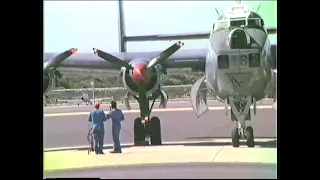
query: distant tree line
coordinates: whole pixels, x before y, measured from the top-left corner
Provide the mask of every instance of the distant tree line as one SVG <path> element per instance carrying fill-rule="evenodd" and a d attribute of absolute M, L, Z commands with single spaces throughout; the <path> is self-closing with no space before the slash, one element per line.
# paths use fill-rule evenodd
<path fill-rule="evenodd" d="M 123 86 L 122 82 L 122 78 L 121 77 L 120 78 L 118 73 L 112 73 L 104 72 L 106 73 L 78 72 L 74 73 L 62 72 L 63 75 L 61 79 L 56 79 L 56 89 L 70 89 L 85 88 L 89 88 L 91 87 L 91 83 L 94 79 L 96 89 L 97 88 L 101 88 L 114 87 Z M 204 74 L 200 72 L 184 71 L 186 72 L 173 73 L 169 73 L 163 77 L 163 84 L 166 85 L 177 85 L 192 84 Z"/>

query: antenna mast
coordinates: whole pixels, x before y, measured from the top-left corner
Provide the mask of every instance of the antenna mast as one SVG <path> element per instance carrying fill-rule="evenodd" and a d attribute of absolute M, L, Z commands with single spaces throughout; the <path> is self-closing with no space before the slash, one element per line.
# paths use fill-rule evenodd
<path fill-rule="evenodd" d="M 219 16 L 220 16 L 220 15 L 217 9 L 215 8 L 216 11 Z"/>
<path fill-rule="evenodd" d="M 258 12 L 261 6 L 261 3 L 258 7 L 256 12 Z"/>

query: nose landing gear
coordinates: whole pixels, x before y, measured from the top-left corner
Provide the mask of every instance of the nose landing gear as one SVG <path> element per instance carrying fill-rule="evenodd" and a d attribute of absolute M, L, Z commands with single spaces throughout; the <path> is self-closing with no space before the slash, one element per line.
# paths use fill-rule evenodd
<path fill-rule="evenodd" d="M 157 117 L 153 117 L 150 119 L 146 118 L 145 120 L 141 121 L 141 118 L 136 118 L 134 122 L 134 144 L 135 146 L 153 145 L 160 145 L 162 144 L 161 131 L 161 126 L 160 119 Z"/>
<path fill-rule="evenodd" d="M 236 127 L 233 129 L 231 134 L 232 144 L 233 147 L 239 147 L 240 145 L 240 139 L 246 139 L 247 143 L 247 147 L 254 147 L 255 145 L 253 129 L 251 126 L 247 126 L 244 134 L 240 133 L 239 134 L 239 129 Z"/>
<path fill-rule="evenodd" d="M 250 110 L 250 106 L 252 102 L 252 98 L 251 96 L 247 96 L 247 97 L 240 99 L 236 99 L 232 97 L 228 97 L 229 103 L 231 107 L 232 115 L 231 119 L 233 120 L 231 121 L 236 121 L 236 127 L 233 128 L 231 134 L 232 146 L 235 147 L 239 147 L 240 145 L 240 139 L 246 139 L 248 148 L 249 147 L 254 147 L 255 145 L 253 128 L 250 126 L 246 126 L 245 120 L 251 120 Z"/>

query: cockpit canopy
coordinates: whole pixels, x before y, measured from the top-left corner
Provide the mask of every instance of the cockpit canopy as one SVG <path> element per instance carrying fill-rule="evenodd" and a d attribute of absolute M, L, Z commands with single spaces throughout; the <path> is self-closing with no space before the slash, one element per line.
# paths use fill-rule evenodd
<path fill-rule="evenodd" d="M 264 24 L 262 19 L 259 17 L 254 16 L 256 17 L 248 16 L 250 17 L 234 18 L 224 18 L 221 20 L 217 20 L 213 26 L 213 31 L 216 31 L 221 29 L 234 28 L 245 28 L 243 27 L 254 28 L 262 29 L 264 28 Z"/>
<path fill-rule="evenodd" d="M 257 27 L 261 26 L 261 19 L 257 18 L 240 18 L 242 19 L 238 18 L 240 19 L 230 19 L 230 27 L 252 27 L 259 26 Z"/>
<path fill-rule="evenodd" d="M 253 28 L 264 29 L 264 24 L 262 19 L 260 15 L 255 12 L 250 11 L 249 7 L 245 5 L 238 3 L 228 8 L 226 14 L 222 16 L 219 16 L 216 22 L 213 26 L 213 27 L 212 31 L 216 31 L 221 29 L 234 28 L 245 28 L 243 27 Z"/>

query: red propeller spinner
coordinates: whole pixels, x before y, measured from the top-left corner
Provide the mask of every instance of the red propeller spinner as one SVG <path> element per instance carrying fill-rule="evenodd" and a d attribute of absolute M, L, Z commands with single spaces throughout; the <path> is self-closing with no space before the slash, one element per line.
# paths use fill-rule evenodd
<path fill-rule="evenodd" d="M 150 74 L 145 65 L 138 65 L 134 67 L 132 73 L 132 79 L 138 83 L 143 83 L 148 84 L 150 80 Z"/>

